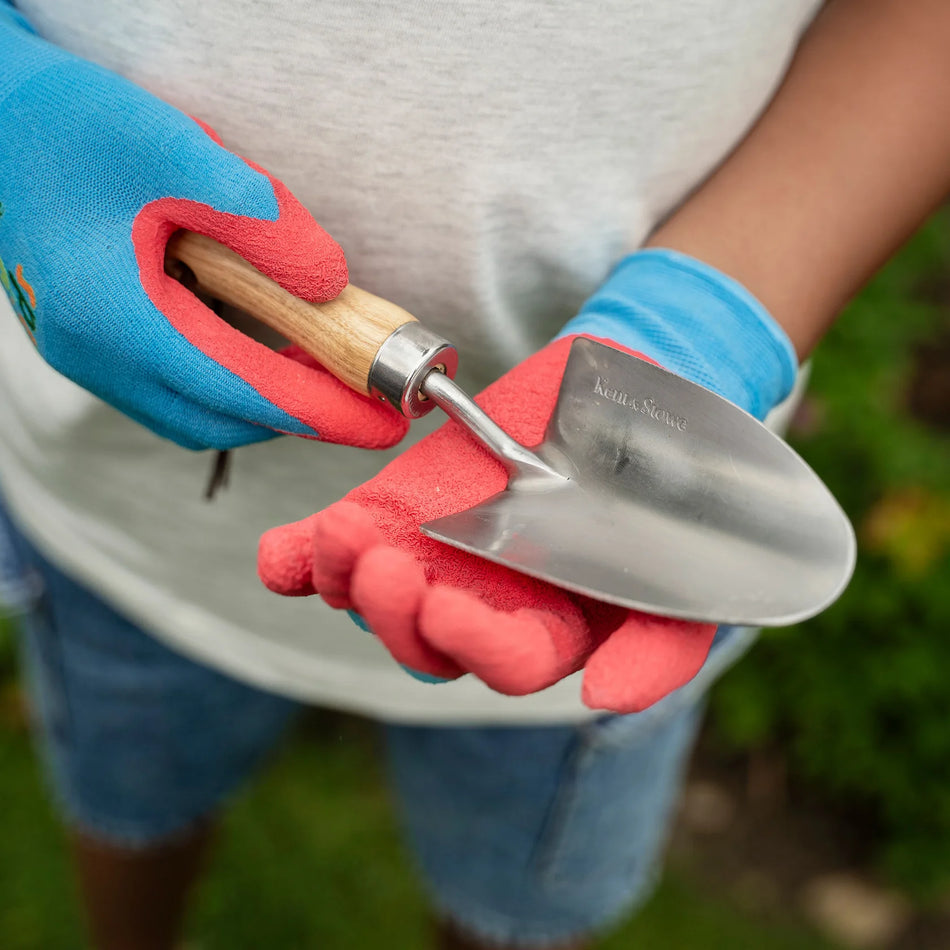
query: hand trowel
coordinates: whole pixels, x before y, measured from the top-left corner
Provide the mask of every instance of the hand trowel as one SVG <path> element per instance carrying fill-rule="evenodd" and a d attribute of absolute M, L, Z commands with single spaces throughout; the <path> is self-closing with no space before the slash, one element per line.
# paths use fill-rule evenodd
<path fill-rule="evenodd" d="M 670 617 L 708 622 L 776 626 L 798 622 L 822 611 L 840 595 L 854 570 L 856 543 L 850 523 L 822 481 L 786 443 L 750 415 L 714 393 L 668 371 L 593 340 L 580 337 L 573 342 L 555 408 L 542 443 L 529 449 L 509 437 L 452 381 L 459 361 L 454 346 L 395 305 L 349 285 L 337 299 L 320 305 L 299 300 L 268 279 L 238 255 L 209 238 L 181 231 L 170 242 L 168 256 L 190 268 L 203 291 L 257 318 L 306 351 L 352 389 L 386 401 L 411 419 L 438 407 L 469 432 L 506 467 L 510 477 L 505 490 L 470 509 L 421 525 L 430 537 L 559 586 L 613 604 Z"/>

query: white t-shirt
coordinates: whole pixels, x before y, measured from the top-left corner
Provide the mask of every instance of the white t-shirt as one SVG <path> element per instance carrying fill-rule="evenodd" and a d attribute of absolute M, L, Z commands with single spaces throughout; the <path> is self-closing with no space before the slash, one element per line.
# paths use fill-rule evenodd
<path fill-rule="evenodd" d="M 17 5 L 46 39 L 116 71 L 216 129 L 230 148 L 266 167 L 283 180 L 345 249 L 353 282 L 408 309 L 460 347 L 460 381 L 474 392 L 546 343 L 603 280 L 612 264 L 635 247 L 733 148 L 773 95 L 818 0 L 542 0 L 414 2 L 258 0 L 19 0 Z M 163 441 L 51 370 L 36 354 L 0 296 L 0 479 L 19 521 L 51 558 L 169 645 L 252 683 L 312 701 L 402 721 L 560 722 L 584 716 L 576 676 L 528 698 L 502 697 L 470 677 L 438 687 L 417 683 L 397 667 L 379 642 L 315 598 L 283 599 L 264 590 L 255 574 L 256 545 L 262 531 L 322 509 L 377 471 L 394 453 L 375 453 L 284 438 L 236 451 L 230 486 L 210 505 L 202 499 L 211 459 Z M 435 426 L 435 414 L 413 425 L 412 440 Z"/>

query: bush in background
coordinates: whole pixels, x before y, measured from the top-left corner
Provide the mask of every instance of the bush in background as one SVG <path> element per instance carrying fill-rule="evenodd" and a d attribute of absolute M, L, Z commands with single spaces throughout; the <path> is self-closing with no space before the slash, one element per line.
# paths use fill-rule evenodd
<path fill-rule="evenodd" d="M 950 450 L 950 211 L 936 216 L 853 303 L 816 353 L 811 388 L 789 439 L 829 485 L 855 525 L 859 541 L 859 562 L 852 584 L 835 606 L 804 625 L 764 633 L 758 648 L 723 681 L 713 697 L 714 732 L 729 744 L 744 750 L 783 746 L 792 775 L 829 802 L 870 817 L 876 858 L 894 880 L 924 896 L 950 884 Z"/>

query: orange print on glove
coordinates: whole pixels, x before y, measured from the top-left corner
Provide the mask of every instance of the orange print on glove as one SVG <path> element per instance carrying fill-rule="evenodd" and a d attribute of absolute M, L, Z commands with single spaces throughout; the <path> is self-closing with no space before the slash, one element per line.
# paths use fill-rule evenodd
<path fill-rule="evenodd" d="M 0 258 L 0 280 L 20 320 L 34 345 L 36 345 L 35 333 L 36 327 L 36 296 L 33 288 L 24 275 L 21 263 L 16 265 L 15 273 L 10 271 Z"/>

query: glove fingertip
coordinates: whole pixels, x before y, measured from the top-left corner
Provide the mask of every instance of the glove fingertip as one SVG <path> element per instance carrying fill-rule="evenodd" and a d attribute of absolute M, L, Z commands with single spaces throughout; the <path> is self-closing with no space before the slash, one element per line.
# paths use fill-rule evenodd
<path fill-rule="evenodd" d="M 437 587 L 428 592 L 420 612 L 420 628 L 426 640 L 465 669 L 473 673 L 492 689 L 507 695 L 524 695 L 548 687 L 568 672 L 560 661 L 551 628 L 562 621 L 541 611 L 527 609 L 509 613 L 497 610 L 472 593 L 449 587 Z"/>
<path fill-rule="evenodd" d="M 715 625 L 675 621 L 632 613 L 629 620 L 594 651 L 585 666 L 582 688 L 582 700 L 589 708 L 620 713 L 643 711 L 690 681 L 701 669 L 707 657 L 716 629 Z"/>
<path fill-rule="evenodd" d="M 319 420 L 320 438 L 326 442 L 347 444 L 362 448 L 377 449 L 389 448 L 398 443 L 408 432 L 410 422 L 389 405 L 353 391 L 313 360 L 312 364 L 302 363 L 313 374 L 299 393 L 299 397 L 316 405 L 332 405 L 335 411 Z M 306 412 L 307 405 L 300 407 Z"/>
<path fill-rule="evenodd" d="M 312 302 L 324 302 L 336 298 L 349 283 L 348 268 L 343 248 L 314 218 L 284 183 L 253 162 L 246 162 L 249 167 L 264 174 L 271 184 L 278 209 L 276 222 L 247 222 L 247 232 L 237 237 L 242 246 L 232 245 L 264 273 L 296 296 Z"/>
<path fill-rule="evenodd" d="M 380 639 L 398 662 L 414 671 L 444 679 L 456 678 L 464 672 L 458 665 L 420 637 L 418 622 L 419 610 L 427 589 L 425 574 L 420 564 L 409 553 L 384 545 L 379 545 L 364 553 L 353 571 L 352 594 L 354 602 L 370 628 Z"/>
<path fill-rule="evenodd" d="M 257 564 L 259 578 L 270 591 L 286 596 L 305 596 L 315 593 L 311 578 L 312 568 L 312 544 L 315 515 L 302 521 L 269 529 L 259 539 Z"/>

